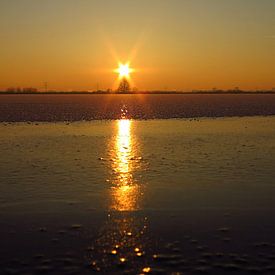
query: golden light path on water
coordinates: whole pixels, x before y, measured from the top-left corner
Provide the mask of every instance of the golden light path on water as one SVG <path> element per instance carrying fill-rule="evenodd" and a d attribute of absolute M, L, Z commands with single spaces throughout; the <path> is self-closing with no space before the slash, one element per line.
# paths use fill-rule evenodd
<path fill-rule="evenodd" d="M 133 159 L 134 149 L 132 133 L 131 134 L 132 121 L 128 119 L 122 119 L 117 121 L 117 133 L 116 137 L 114 155 L 115 153 L 113 168 L 117 176 L 113 183 L 112 194 L 113 201 L 111 207 L 111 209 L 119 211 L 132 211 L 138 209 L 138 203 L 139 191 L 138 185 L 134 183 L 132 173 L 134 168 L 133 163 Z"/>
<path fill-rule="evenodd" d="M 144 191 L 144 187 L 137 176 L 143 169 L 141 151 L 137 138 L 134 133 L 135 126 L 135 122 L 125 118 L 127 111 L 122 108 L 122 119 L 116 121 L 114 127 L 114 134 L 110 140 L 109 147 L 109 152 L 112 162 L 111 167 L 112 175 L 110 191 L 110 200 L 108 218 L 106 222 L 100 231 L 99 237 L 93 245 L 95 253 L 91 254 L 91 261 L 93 268 L 97 271 L 101 271 L 105 274 L 109 274 L 113 271 L 117 274 L 121 274 L 122 268 L 126 268 L 129 274 L 142 274 L 149 273 L 151 269 L 148 258 L 151 258 L 147 249 L 150 245 L 150 239 L 147 235 L 148 225 L 148 218 L 136 210 L 142 210 L 142 205 L 141 201 Z"/>

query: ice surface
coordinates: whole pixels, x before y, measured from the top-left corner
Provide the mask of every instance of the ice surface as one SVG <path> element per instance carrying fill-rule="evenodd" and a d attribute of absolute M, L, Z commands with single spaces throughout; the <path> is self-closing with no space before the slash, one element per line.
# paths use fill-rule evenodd
<path fill-rule="evenodd" d="M 240 118 L 158 120 L 138 121 L 134 120 L 100 121 L 65 123 L 0 123 L 0 233 L 1 237 L 0 256 L 1 268 L 8 274 L 16 273 L 23 274 L 46 272 L 50 274 L 90 274 L 92 270 L 108 273 L 125 273 L 136 274 L 148 271 L 165 274 L 175 272 L 222 274 L 226 272 L 240 274 L 249 274 L 256 271 L 262 274 L 273 272 L 275 253 L 274 221 L 275 207 L 274 197 L 275 193 L 274 183 L 275 175 L 274 163 L 275 155 L 275 117 L 246 117 Z"/>

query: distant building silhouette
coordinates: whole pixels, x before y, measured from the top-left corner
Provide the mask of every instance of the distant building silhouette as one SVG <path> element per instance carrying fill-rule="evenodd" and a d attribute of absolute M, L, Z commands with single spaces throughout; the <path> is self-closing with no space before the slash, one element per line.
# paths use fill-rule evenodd
<path fill-rule="evenodd" d="M 21 87 L 13 88 L 15 87 L 10 87 L 6 89 L 6 92 L 9 93 L 18 93 L 16 94 L 21 93 L 36 93 L 39 91 L 35 88 L 30 87 L 24 88 L 19 88 Z"/>
<path fill-rule="evenodd" d="M 36 88 L 28 87 L 24 88 L 23 88 L 22 92 L 25 93 L 37 93 L 38 91 Z"/>

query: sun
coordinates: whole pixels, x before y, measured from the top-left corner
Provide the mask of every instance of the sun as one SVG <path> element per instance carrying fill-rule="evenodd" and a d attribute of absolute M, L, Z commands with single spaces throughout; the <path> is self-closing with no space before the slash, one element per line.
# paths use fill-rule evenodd
<path fill-rule="evenodd" d="M 120 63 L 119 62 L 119 67 L 114 71 L 117 73 L 118 73 L 120 78 L 128 78 L 130 77 L 130 73 L 134 72 L 133 71 L 132 67 L 131 69 L 129 63 L 124 64 Z"/>

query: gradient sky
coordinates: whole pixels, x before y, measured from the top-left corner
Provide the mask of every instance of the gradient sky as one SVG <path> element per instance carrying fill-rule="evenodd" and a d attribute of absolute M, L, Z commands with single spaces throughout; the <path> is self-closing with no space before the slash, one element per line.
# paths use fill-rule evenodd
<path fill-rule="evenodd" d="M 112 70 L 116 68 L 118 61 L 125 62 L 129 60 L 136 72 L 132 74 L 133 85 L 140 90 L 172 89 L 183 90 L 221 88 L 226 89 L 238 86 L 244 89 L 269 89 L 275 86 L 275 0 L 270 0 L 68 0 L 0 0 L 0 90 L 12 86 L 32 86 L 42 89 L 46 80 L 50 89 L 74 90 L 85 90 L 115 88 L 116 75 Z"/>

